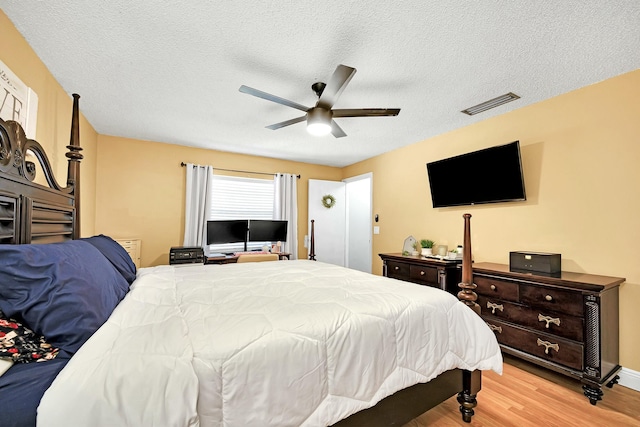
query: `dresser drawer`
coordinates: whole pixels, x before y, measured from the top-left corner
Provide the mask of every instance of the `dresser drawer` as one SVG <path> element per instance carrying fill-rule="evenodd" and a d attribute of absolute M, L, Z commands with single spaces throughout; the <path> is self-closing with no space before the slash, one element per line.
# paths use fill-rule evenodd
<path fill-rule="evenodd" d="M 518 301 L 518 285 L 515 283 L 493 278 L 481 276 L 474 276 L 472 281 L 477 285 L 476 292 L 479 294 L 510 301 Z"/>
<path fill-rule="evenodd" d="M 483 316 L 490 316 L 505 320 L 543 333 L 552 334 L 579 342 L 583 342 L 583 319 L 581 318 L 564 314 L 555 314 L 523 305 L 487 297 L 483 296 L 479 296 L 477 301 L 481 308 L 481 312 Z"/>
<path fill-rule="evenodd" d="M 522 286 L 520 293 L 521 302 L 544 310 L 561 313 L 565 313 L 579 317 L 583 317 L 583 299 L 581 293 L 561 290 L 530 285 L 531 286 Z"/>
<path fill-rule="evenodd" d="M 460 279 L 461 269 L 459 268 L 461 260 L 440 259 L 415 256 L 403 255 L 399 253 L 391 254 L 379 254 L 383 262 L 383 274 L 388 277 L 397 279 L 423 286 L 428 286 L 444 290 L 456 296 L 460 290 L 458 286 Z"/>
<path fill-rule="evenodd" d="M 137 268 L 140 268 L 140 261 L 141 239 L 116 239 L 116 242 L 120 244 L 125 250 L 129 255 Z"/>
<path fill-rule="evenodd" d="M 584 352 L 582 344 L 563 339 L 556 336 L 550 335 L 502 322 L 494 318 L 483 318 L 495 334 L 500 344 L 520 350 L 545 360 L 577 370 L 583 371 L 583 356 Z"/>
<path fill-rule="evenodd" d="M 133 241 L 125 240 L 127 241 L 122 240 L 117 242 L 121 244 L 120 245 L 128 251 L 132 251 L 136 249 L 137 247 L 137 242 Z"/>
<path fill-rule="evenodd" d="M 410 265 L 405 263 L 397 262 L 390 260 L 386 262 L 387 270 L 387 277 L 389 277 L 404 280 L 408 280 L 410 277 Z"/>
<path fill-rule="evenodd" d="M 438 269 L 434 267 L 423 266 L 415 265 L 410 265 L 410 272 L 409 276 L 413 281 L 420 282 L 424 283 L 428 285 L 439 287 L 438 274 Z"/>

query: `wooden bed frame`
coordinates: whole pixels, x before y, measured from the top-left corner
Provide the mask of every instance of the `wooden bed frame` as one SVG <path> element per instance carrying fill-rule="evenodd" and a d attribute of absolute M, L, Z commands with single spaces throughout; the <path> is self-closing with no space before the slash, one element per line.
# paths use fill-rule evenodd
<path fill-rule="evenodd" d="M 79 141 L 79 96 L 74 94 L 70 145 L 67 146 L 68 169 L 66 186 L 62 186 L 56 181 L 49 161 L 41 145 L 34 140 L 27 139 L 22 128 L 17 122 L 0 120 L 0 244 L 50 243 L 80 238 L 80 162 L 83 158 Z M 481 372 L 456 369 L 445 372 L 429 382 L 404 389 L 382 400 L 375 406 L 357 413 L 335 424 L 340 427 L 357 426 L 399 426 L 413 419 L 456 394 L 463 420 L 470 422 L 476 402 L 476 395 L 481 387 Z M 27 151 L 38 159 L 48 186 L 34 182 L 36 171 L 36 164 L 26 159 Z M 466 251 L 463 266 L 463 279 L 471 276 L 470 251 L 467 258 Z M 470 244 L 467 240 L 469 218 L 465 218 L 465 251 L 470 249 Z M 313 248 L 314 237 L 312 233 L 311 240 Z M 468 293 L 468 288 L 462 292 Z"/>
<path fill-rule="evenodd" d="M 56 181 L 48 158 L 43 148 L 37 141 L 26 138 L 24 131 L 18 122 L 0 120 L 0 243 L 7 244 L 42 243 L 56 242 L 79 238 L 80 228 L 79 195 L 80 162 L 83 158 L 79 141 L 79 112 L 78 108 L 79 96 L 74 94 L 71 134 L 70 143 L 66 156 L 68 160 L 68 173 L 66 187 L 62 186 Z M 36 177 L 36 164 L 26 158 L 28 154 L 36 157 L 48 186 L 33 182 Z"/>

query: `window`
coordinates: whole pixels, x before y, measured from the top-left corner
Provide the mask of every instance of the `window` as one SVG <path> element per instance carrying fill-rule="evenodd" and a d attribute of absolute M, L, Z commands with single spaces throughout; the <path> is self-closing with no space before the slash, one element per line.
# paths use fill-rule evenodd
<path fill-rule="evenodd" d="M 274 201 L 274 181 L 270 180 L 228 176 L 214 175 L 211 196 L 211 209 L 208 219 L 213 220 L 244 219 L 273 219 Z M 227 253 L 244 251 L 244 243 L 232 243 L 230 244 L 215 244 L 209 246 L 211 253 Z M 266 242 L 249 242 L 247 250 L 261 249 Z"/>

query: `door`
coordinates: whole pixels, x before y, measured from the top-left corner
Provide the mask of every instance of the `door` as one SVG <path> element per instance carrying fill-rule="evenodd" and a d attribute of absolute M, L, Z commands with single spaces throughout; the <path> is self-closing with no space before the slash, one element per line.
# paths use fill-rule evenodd
<path fill-rule="evenodd" d="M 371 234 L 372 200 L 371 196 L 372 174 L 368 173 L 342 181 L 309 180 L 309 233 L 310 231 L 310 220 L 314 218 L 316 260 L 343 266 L 370 273 L 372 269 L 372 238 Z M 323 197 L 331 194 L 335 199 L 335 204 L 329 209 L 322 204 Z"/>
<path fill-rule="evenodd" d="M 345 179 L 346 189 L 347 210 L 346 229 L 346 266 L 350 268 L 366 272 L 371 273 L 372 269 L 372 194 L 371 190 L 372 186 L 372 173 Z"/>
<path fill-rule="evenodd" d="M 310 221 L 314 219 L 315 250 L 316 260 L 341 266 L 345 266 L 346 230 L 346 209 L 345 186 L 344 182 L 319 180 L 309 180 L 308 210 L 309 228 L 310 234 Z M 332 195 L 336 202 L 329 209 L 322 204 L 323 196 Z"/>

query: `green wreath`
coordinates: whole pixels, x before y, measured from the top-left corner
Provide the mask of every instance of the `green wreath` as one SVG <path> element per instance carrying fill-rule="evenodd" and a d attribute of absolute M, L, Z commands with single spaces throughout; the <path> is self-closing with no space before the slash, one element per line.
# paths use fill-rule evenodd
<path fill-rule="evenodd" d="M 328 209 L 332 208 L 335 204 L 336 201 L 334 196 L 330 195 L 324 195 L 322 198 L 322 203 L 324 207 Z"/>

